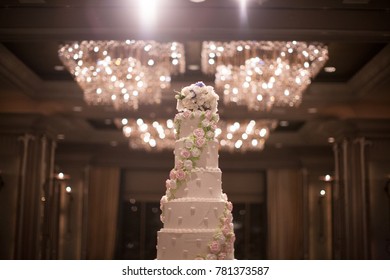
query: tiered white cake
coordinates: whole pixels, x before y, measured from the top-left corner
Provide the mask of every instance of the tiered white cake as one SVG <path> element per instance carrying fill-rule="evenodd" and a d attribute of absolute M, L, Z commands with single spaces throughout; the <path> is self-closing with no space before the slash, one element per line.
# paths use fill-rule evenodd
<path fill-rule="evenodd" d="M 177 108 L 179 112 L 175 117 L 175 124 L 176 140 L 174 153 L 175 157 L 175 166 L 170 173 L 170 178 L 166 182 L 167 191 L 161 200 L 161 219 L 165 227 L 158 232 L 157 259 L 234 259 L 234 245 L 235 237 L 233 229 L 232 203 L 227 200 L 226 194 L 222 193 L 221 176 L 221 171 L 218 166 L 218 143 L 215 139 L 215 131 L 219 117 L 217 113 L 217 105 L 218 97 L 212 86 L 206 86 L 201 82 L 183 88 L 176 96 L 178 103 Z"/>

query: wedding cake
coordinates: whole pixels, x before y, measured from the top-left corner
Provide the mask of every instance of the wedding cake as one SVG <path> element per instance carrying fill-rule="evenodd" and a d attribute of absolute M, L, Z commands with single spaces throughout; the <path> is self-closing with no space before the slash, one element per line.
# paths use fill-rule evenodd
<path fill-rule="evenodd" d="M 166 182 L 166 194 L 161 198 L 160 207 L 162 212 L 161 217 L 164 227 L 158 232 L 157 251 L 157 259 L 163 260 L 176 259 L 234 259 L 234 245 L 235 237 L 233 229 L 232 203 L 228 201 L 226 194 L 222 193 L 221 172 L 218 166 L 218 143 L 215 137 L 215 132 L 219 118 L 217 111 L 218 97 L 212 86 L 206 86 L 202 81 L 183 88 L 176 96 L 178 112 L 174 119 L 176 137 L 174 153 L 175 157 L 175 167 L 170 171 L 169 178 Z"/>

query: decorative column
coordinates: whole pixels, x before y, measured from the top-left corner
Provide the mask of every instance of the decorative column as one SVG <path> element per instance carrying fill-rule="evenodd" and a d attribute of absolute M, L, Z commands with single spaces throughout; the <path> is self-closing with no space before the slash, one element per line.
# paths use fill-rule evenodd
<path fill-rule="evenodd" d="M 88 210 L 87 233 L 87 259 L 113 259 L 114 257 L 117 226 L 117 221 L 120 185 L 120 172 L 119 168 L 113 167 L 93 167 L 90 171 L 90 175 L 88 195 Z"/>
<path fill-rule="evenodd" d="M 273 169 L 267 171 L 267 188 L 268 226 L 268 259 L 304 259 L 304 227 L 304 217 L 303 213 L 304 209 L 303 192 L 303 173 L 298 169 L 283 169 L 277 170 Z"/>
<path fill-rule="evenodd" d="M 40 259 L 43 257 L 42 252 L 43 224 L 45 196 L 45 186 L 50 183 L 53 167 L 53 162 L 55 142 L 44 135 L 38 134 L 32 135 L 27 133 L 23 136 L 19 137 L 21 152 L 17 201 L 16 229 L 15 230 L 16 237 L 14 251 L 14 259 Z"/>
<path fill-rule="evenodd" d="M 367 165 L 367 146 L 368 142 L 362 137 L 350 139 L 345 138 L 339 143 L 334 144 L 335 172 L 335 176 L 333 196 L 333 214 L 334 228 L 333 235 L 334 259 L 369 259 L 368 228 L 368 216 Z"/>

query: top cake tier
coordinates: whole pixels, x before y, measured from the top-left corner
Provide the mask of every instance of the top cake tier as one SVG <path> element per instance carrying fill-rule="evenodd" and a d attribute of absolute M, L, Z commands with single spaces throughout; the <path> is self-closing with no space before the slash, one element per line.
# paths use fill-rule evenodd
<path fill-rule="evenodd" d="M 180 93 L 177 93 L 175 97 L 177 100 L 177 109 L 180 113 L 186 110 L 193 111 L 210 111 L 213 113 L 217 113 L 217 108 L 219 97 L 215 92 L 212 86 L 207 86 L 202 82 L 199 82 L 183 88 Z"/>

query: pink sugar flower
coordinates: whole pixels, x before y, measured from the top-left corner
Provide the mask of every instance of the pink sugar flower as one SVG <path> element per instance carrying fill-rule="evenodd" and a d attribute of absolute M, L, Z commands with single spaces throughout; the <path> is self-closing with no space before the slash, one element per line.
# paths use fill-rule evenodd
<path fill-rule="evenodd" d="M 205 139 L 203 138 L 196 138 L 195 142 L 197 147 L 199 147 L 199 148 L 203 146 L 205 143 Z"/>
<path fill-rule="evenodd" d="M 212 116 L 212 112 L 209 110 L 207 110 L 205 114 L 205 117 L 209 120 L 211 120 Z"/>
<path fill-rule="evenodd" d="M 216 241 L 218 241 L 222 246 L 226 241 L 226 239 L 224 235 L 220 233 L 219 233 L 214 237 Z"/>
<path fill-rule="evenodd" d="M 226 218 L 228 221 L 228 223 L 231 223 L 233 219 L 233 217 L 231 213 L 232 212 L 228 212 Z"/>
<path fill-rule="evenodd" d="M 170 180 L 170 188 L 172 189 L 176 189 L 177 187 L 176 180 Z"/>
<path fill-rule="evenodd" d="M 222 229 L 223 234 L 225 235 L 229 235 L 231 233 L 232 229 L 231 230 L 230 226 L 226 225 L 224 225 Z"/>
<path fill-rule="evenodd" d="M 182 169 L 184 165 L 183 161 L 179 160 L 178 160 L 175 167 L 177 169 Z"/>
<path fill-rule="evenodd" d="M 190 149 L 193 147 L 193 143 L 190 139 L 186 139 L 188 140 L 185 140 L 184 144 L 185 148 Z"/>
<path fill-rule="evenodd" d="M 201 150 L 197 148 L 193 148 L 192 151 L 192 156 L 196 158 L 200 156 L 201 154 Z"/>
<path fill-rule="evenodd" d="M 202 128 L 198 128 L 193 131 L 193 132 L 196 138 L 199 138 L 204 137 L 204 133 L 205 134 L 203 129 Z"/>
<path fill-rule="evenodd" d="M 217 260 L 217 256 L 214 254 L 207 254 L 206 259 L 209 260 Z"/>
<path fill-rule="evenodd" d="M 222 252 L 218 254 L 218 260 L 225 260 L 227 256 L 227 254 Z"/>
<path fill-rule="evenodd" d="M 183 149 L 181 152 L 181 156 L 186 159 L 190 157 L 191 155 L 190 151 L 186 149 Z"/>
<path fill-rule="evenodd" d="M 221 220 L 222 224 L 226 224 L 230 223 L 226 217 L 223 217 L 219 219 Z"/>
<path fill-rule="evenodd" d="M 217 129 L 217 125 L 216 124 L 212 124 L 211 127 L 212 130 L 216 130 Z"/>
<path fill-rule="evenodd" d="M 203 127 L 207 127 L 211 125 L 210 124 L 209 120 L 205 119 L 204 119 L 201 124 L 202 124 Z"/>
<path fill-rule="evenodd" d="M 183 117 L 187 119 L 188 118 L 190 117 L 191 113 L 190 111 L 186 110 L 183 112 Z"/>
<path fill-rule="evenodd" d="M 171 186 L 171 181 L 172 180 L 168 179 L 166 181 L 166 187 L 168 190 Z"/>
<path fill-rule="evenodd" d="M 186 160 L 184 163 L 184 167 L 187 171 L 192 170 L 193 166 L 193 162 L 190 160 Z"/>
<path fill-rule="evenodd" d="M 214 132 L 210 131 L 209 130 L 206 134 L 206 137 L 212 139 L 210 138 L 214 138 L 215 134 Z"/>
<path fill-rule="evenodd" d="M 168 202 L 168 200 L 166 196 L 165 195 L 163 196 L 162 197 L 160 201 L 160 204 L 166 204 L 164 203 Z"/>
<path fill-rule="evenodd" d="M 228 200 L 226 207 L 227 205 L 227 209 L 230 211 L 234 210 L 233 209 L 233 204 L 229 201 Z"/>
<path fill-rule="evenodd" d="M 184 180 L 186 176 L 185 172 L 183 171 L 185 170 L 179 169 L 181 170 L 177 170 L 177 179 L 180 180 Z"/>
<path fill-rule="evenodd" d="M 225 246 L 227 253 L 232 253 L 233 251 L 234 246 L 233 245 L 231 242 L 229 242 L 225 244 Z"/>
<path fill-rule="evenodd" d="M 219 252 L 221 248 L 219 242 L 215 241 L 213 241 L 209 244 L 209 248 L 211 253 L 215 254 Z"/>
<path fill-rule="evenodd" d="M 177 170 L 173 169 L 170 171 L 170 175 L 169 175 L 171 180 L 173 180 L 177 179 L 176 171 Z"/>

